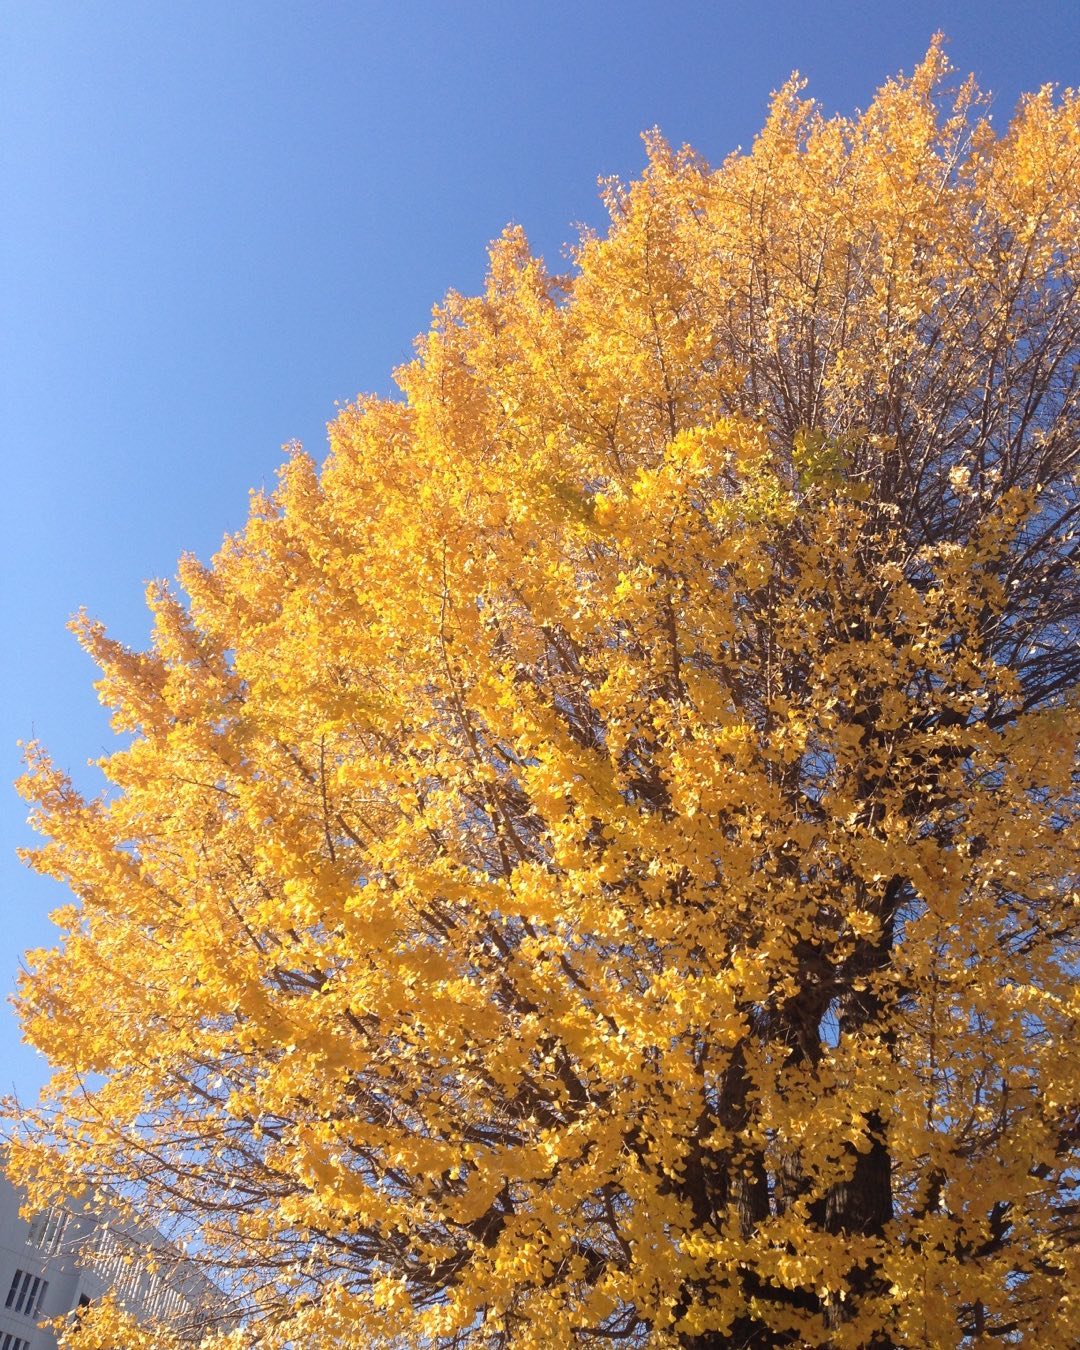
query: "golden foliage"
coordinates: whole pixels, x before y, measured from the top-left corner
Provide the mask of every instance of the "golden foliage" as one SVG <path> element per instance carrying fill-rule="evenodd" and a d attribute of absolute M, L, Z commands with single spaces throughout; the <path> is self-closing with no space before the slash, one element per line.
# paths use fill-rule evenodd
<path fill-rule="evenodd" d="M 47 844 L 30 861 L 74 889 L 57 950 L 34 952 L 20 995 L 26 1034 L 58 1067 L 13 1156 L 39 1202 L 81 1185 L 117 1186 L 194 1227 L 202 1251 L 234 1271 L 260 1347 L 302 1346 L 959 1346 L 985 1335 L 1056 1347 L 1080 1341 L 1075 1173 L 1077 1059 L 1076 918 L 1078 153 L 1077 99 L 1041 90 L 996 137 L 970 81 L 946 98 L 949 69 L 937 43 L 912 77 L 888 82 L 863 116 L 827 119 L 789 83 L 751 151 L 714 170 L 652 135 L 644 178 L 609 190 L 610 232 L 582 240 L 572 278 L 552 278 L 513 229 L 495 244 L 484 295 L 448 297 L 400 380 L 405 401 L 362 400 L 338 416 L 322 471 L 298 450 L 211 567 L 181 563 L 185 601 L 155 585 L 152 649 L 129 652 L 84 618 L 77 632 L 102 669 L 101 694 L 130 743 L 100 763 L 110 790 L 88 801 L 34 747 L 26 787 Z"/>

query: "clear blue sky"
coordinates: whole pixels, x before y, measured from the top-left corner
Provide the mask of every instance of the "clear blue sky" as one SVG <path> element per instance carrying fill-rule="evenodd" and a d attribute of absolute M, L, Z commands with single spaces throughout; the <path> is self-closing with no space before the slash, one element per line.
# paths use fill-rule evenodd
<path fill-rule="evenodd" d="M 91 688 L 93 670 L 64 627 L 82 604 L 128 643 L 145 642 L 144 580 L 170 574 L 184 549 L 206 557 L 244 520 L 249 487 L 271 484 L 283 443 L 298 438 L 319 455 L 334 405 L 362 391 L 390 392 L 390 375 L 445 290 L 478 288 L 488 242 L 510 220 L 522 223 L 536 248 L 555 261 L 577 222 L 601 223 L 596 177 L 637 175 L 644 161 L 638 133 L 654 125 L 715 161 L 754 137 L 771 91 L 797 66 L 829 110 L 863 107 L 884 77 L 915 65 L 936 28 L 950 34 L 952 60 L 996 93 L 995 121 L 1005 121 L 1021 90 L 1080 79 L 1080 9 L 1074 0 L 863 3 L 804 0 L 528 3 L 487 0 L 214 0 L 0 0 L 0 343 L 0 432 L 3 449 L 0 713 L 0 986 L 10 989 L 22 949 L 50 942 L 47 914 L 64 893 L 19 867 L 12 850 L 29 839 L 22 804 L 5 785 L 20 771 L 16 740 L 37 734 L 83 785 L 95 786 L 85 761 L 107 747 L 111 734 Z M 11 1012 L 0 1008 L 0 1089 L 33 1095 L 45 1066 L 20 1041 Z"/>

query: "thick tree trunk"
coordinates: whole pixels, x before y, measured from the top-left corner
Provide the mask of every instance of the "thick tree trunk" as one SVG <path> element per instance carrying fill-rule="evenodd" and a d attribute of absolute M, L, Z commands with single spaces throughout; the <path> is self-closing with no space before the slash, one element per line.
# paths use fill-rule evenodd
<path fill-rule="evenodd" d="M 881 1110 L 866 1112 L 864 1131 L 865 1152 L 852 1148 L 851 1177 L 832 1188 L 826 1200 L 824 1222 L 829 1233 L 873 1238 L 882 1236 L 893 1216 L 892 1159 L 888 1139 L 888 1120 Z M 896 1038 L 879 997 L 870 991 L 851 992 L 839 1018 L 841 1037 L 873 1037 L 891 1046 Z M 903 884 L 900 878 L 892 879 L 883 897 L 880 936 L 863 950 L 851 964 L 851 978 L 866 977 L 885 969 L 892 957 L 895 912 Z M 853 1266 L 847 1274 L 847 1299 L 831 1301 L 826 1317 L 831 1326 L 839 1326 L 865 1298 L 883 1292 L 883 1279 L 875 1263 Z M 892 1350 L 894 1340 L 883 1331 L 868 1343 L 866 1350 Z"/>

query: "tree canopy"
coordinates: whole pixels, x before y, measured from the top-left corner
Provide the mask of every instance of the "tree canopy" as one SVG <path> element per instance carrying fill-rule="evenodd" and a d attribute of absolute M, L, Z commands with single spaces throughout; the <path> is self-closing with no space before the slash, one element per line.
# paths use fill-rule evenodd
<path fill-rule="evenodd" d="M 362 399 L 337 416 L 322 469 L 298 449 L 209 567 L 184 558 L 177 588 L 152 585 L 153 645 L 129 651 L 85 616 L 76 623 L 124 742 L 99 763 L 109 786 L 91 801 L 34 745 L 25 786 L 46 843 L 29 860 L 73 889 L 56 950 L 31 952 L 19 999 L 27 1035 L 55 1064 L 55 1077 L 13 1141 L 11 1167 L 40 1204 L 88 1186 L 188 1227 L 195 1250 L 232 1279 L 250 1321 L 205 1345 L 347 1346 L 950 1347 L 983 1340 L 1063 1346 L 1080 1342 L 1076 753 L 1080 681 L 1077 525 L 1080 139 L 1077 98 L 1045 89 L 1025 99 L 1001 135 L 935 44 L 912 77 L 889 81 L 863 115 L 825 117 L 795 79 L 779 92 L 754 147 L 714 168 L 650 135 L 644 177 L 605 188 L 611 228 L 580 240 L 571 276 L 551 275 L 514 228 L 494 244 L 484 294 L 447 297 L 399 378 L 403 400 Z M 87 1315 L 79 1345 L 173 1346 L 178 1329 L 135 1329 L 107 1305 Z"/>

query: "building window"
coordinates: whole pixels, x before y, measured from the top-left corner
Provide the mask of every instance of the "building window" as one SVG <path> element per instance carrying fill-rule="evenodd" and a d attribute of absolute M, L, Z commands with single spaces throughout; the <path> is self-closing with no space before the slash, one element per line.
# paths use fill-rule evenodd
<path fill-rule="evenodd" d="M 69 1217 L 67 1212 L 57 1207 L 37 1215 L 32 1222 L 28 1239 L 29 1244 L 47 1251 L 54 1251 L 58 1249 L 62 1241 Z"/>
<path fill-rule="evenodd" d="M 7 1295 L 5 1307 L 15 1312 L 37 1317 L 49 1283 L 31 1272 L 16 1270 Z M 9 1350 L 7 1343 L 0 1343 L 0 1350 Z M 12 1345 L 11 1350 L 18 1350 L 18 1346 Z"/>
<path fill-rule="evenodd" d="M 0 1350 L 29 1350 L 29 1341 L 15 1336 L 11 1333 L 7 1333 L 0 1342 Z"/>

